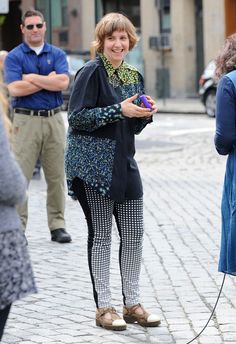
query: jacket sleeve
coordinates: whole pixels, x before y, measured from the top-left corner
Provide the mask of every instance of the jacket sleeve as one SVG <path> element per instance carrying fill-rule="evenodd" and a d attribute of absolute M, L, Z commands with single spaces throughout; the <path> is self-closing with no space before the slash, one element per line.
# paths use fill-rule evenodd
<path fill-rule="evenodd" d="M 216 130 L 214 140 L 216 149 L 220 155 L 225 155 L 229 154 L 234 147 L 236 143 L 236 91 L 234 86 L 231 80 L 225 75 L 220 81 L 217 88 L 216 101 Z"/>
<path fill-rule="evenodd" d="M 138 134 L 142 132 L 142 131 L 146 126 L 148 124 L 153 122 L 153 116 L 150 117 L 146 119 L 144 118 L 136 118 L 135 129 L 134 133 L 137 135 Z M 139 94 L 145 94 L 144 81 L 143 77 L 139 72 L 139 79 L 140 89 L 138 91 Z M 141 106 L 141 102 L 138 98 L 137 103 L 137 105 Z"/>
<path fill-rule="evenodd" d="M 25 200 L 26 194 L 27 183 L 25 178 L 21 171 L 21 170 L 13 155 L 10 150 L 9 144 L 6 135 L 2 115 L 0 112 L 0 148 L 1 146 L 0 153 L 0 202 L 3 204 L 13 206 Z"/>
<path fill-rule="evenodd" d="M 135 132 L 136 135 L 142 132 L 142 131 L 146 126 L 148 124 L 153 122 L 153 116 L 150 117 L 146 119 L 136 119 Z"/>
<path fill-rule="evenodd" d="M 103 107 L 97 107 L 98 100 L 99 94 L 99 82 L 100 84 L 99 76 L 96 69 L 91 66 L 84 66 L 79 72 L 75 80 L 70 99 L 69 105 L 68 116 L 68 120 L 69 124 L 72 129 L 83 130 L 91 132 L 108 124 L 120 120 L 124 119 L 121 108 L 121 104 L 115 104 Z"/>

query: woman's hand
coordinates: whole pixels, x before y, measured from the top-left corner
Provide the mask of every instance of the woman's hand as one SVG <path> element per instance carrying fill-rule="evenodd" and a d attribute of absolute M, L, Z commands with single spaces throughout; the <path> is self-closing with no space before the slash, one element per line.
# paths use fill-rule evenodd
<path fill-rule="evenodd" d="M 141 105 L 141 107 L 134 104 L 133 103 L 133 102 L 136 98 L 137 100 L 138 94 L 137 94 L 133 96 L 129 98 L 128 98 L 121 102 L 121 106 L 123 115 L 130 118 L 134 117 L 138 118 L 147 117 L 145 118 L 151 117 L 156 111 L 157 113 L 157 106 L 156 106 L 154 101 L 153 100 L 150 96 L 147 96 L 147 98 L 152 107 L 152 110 L 151 110 L 147 108 L 143 105 Z"/>
<path fill-rule="evenodd" d="M 156 113 L 157 111 L 157 104 L 155 102 L 150 96 L 146 95 L 146 97 L 152 108 L 152 113 Z M 142 105 L 140 106 L 145 107 L 143 103 L 140 104 Z"/>

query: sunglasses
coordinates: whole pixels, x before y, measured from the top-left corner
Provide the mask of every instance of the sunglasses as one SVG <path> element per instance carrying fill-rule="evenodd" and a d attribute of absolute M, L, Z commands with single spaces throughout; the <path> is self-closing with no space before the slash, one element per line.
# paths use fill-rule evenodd
<path fill-rule="evenodd" d="M 29 24 L 25 26 L 27 30 L 33 30 L 34 27 L 38 28 L 36 29 L 41 29 L 43 27 L 43 23 L 39 23 L 37 24 L 33 25 L 35 24 Z"/>

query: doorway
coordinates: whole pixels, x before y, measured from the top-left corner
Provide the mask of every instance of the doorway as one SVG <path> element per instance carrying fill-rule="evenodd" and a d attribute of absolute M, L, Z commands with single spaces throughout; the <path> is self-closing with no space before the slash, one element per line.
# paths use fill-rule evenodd
<path fill-rule="evenodd" d="M 1 40 L 2 44 L 1 49 L 9 51 L 13 49 L 15 47 L 22 42 L 22 35 L 20 29 L 21 20 L 22 12 L 20 8 L 21 2 L 21 0 L 14 0 L 9 2 L 9 11 L 5 16 L 3 24 L 1 27 Z"/>

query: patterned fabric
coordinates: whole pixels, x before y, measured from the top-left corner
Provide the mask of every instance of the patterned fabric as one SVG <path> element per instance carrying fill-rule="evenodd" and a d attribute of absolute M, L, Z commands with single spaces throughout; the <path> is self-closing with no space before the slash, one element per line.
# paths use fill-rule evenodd
<path fill-rule="evenodd" d="M 137 165 L 134 159 L 135 150 L 134 139 L 134 135 L 140 133 L 145 126 L 153 120 L 149 119 L 128 118 L 122 115 L 121 102 L 125 99 L 134 95 L 144 93 L 144 89 L 143 78 L 136 69 L 123 62 L 119 69 L 114 69 L 108 60 L 102 54 L 94 60 L 89 62 L 79 71 L 75 81 L 71 96 L 69 105 L 68 118 L 69 125 L 65 158 L 68 189 L 68 194 L 75 198 L 73 190 L 73 180 L 77 177 L 81 178 L 98 192 L 109 197 L 114 200 L 122 202 L 126 199 L 137 199 L 143 196 L 142 185 Z M 141 104 L 136 99 L 135 104 Z"/>
<path fill-rule="evenodd" d="M 0 311 L 15 301 L 22 298 L 31 293 L 37 292 L 33 276 L 33 274 L 27 249 L 26 242 L 23 232 L 19 229 L 3 233 L 0 233 L 0 304 Z"/>
<path fill-rule="evenodd" d="M 119 67 L 115 69 L 107 58 L 102 54 L 100 54 L 100 56 L 103 62 L 108 75 L 109 81 L 115 88 L 114 84 L 118 85 L 117 86 L 121 84 L 122 81 L 123 85 L 137 84 L 139 81 L 138 73 L 136 68 L 130 65 L 123 61 L 123 62 Z"/>
<path fill-rule="evenodd" d="M 107 106 L 106 109 L 102 108 L 97 108 L 90 110 L 84 109 L 81 111 L 79 116 L 77 116 L 73 114 L 69 114 L 69 122 L 71 127 L 74 128 L 78 128 L 85 131 L 92 132 L 95 130 L 105 126 L 105 125 L 124 119 L 124 116 L 122 115 L 121 108 L 120 104 L 113 104 L 115 105 Z"/>
<path fill-rule="evenodd" d="M 16 210 L 15 205 L 20 203 L 24 201 L 26 196 L 27 183 L 25 178 L 19 166 L 10 150 L 10 146 L 7 138 L 3 121 L 3 117 L 0 112 L 0 178 L 0 233 L 7 232 L 16 228 L 20 228 L 21 225 L 19 216 Z"/>
<path fill-rule="evenodd" d="M 88 136 L 81 136 L 77 138 L 73 138 L 70 144 L 74 144 L 74 153 L 76 157 L 76 165 L 73 164 L 74 160 L 68 160 L 67 165 L 67 170 L 70 169 L 77 175 L 87 183 L 93 187 L 104 196 L 109 190 L 109 187 L 111 183 L 114 156 L 115 142 L 114 140 L 106 139 L 107 138 L 101 139 Z M 103 164 L 105 160 L 106 164 Z"/>
<path fill-rule="evenodd" d="M 12 154 L 8 143 L 1 113 L 0 114 L 0 199 L 0 310 L 4 309 L 13 302 L 32 292 L 36 292 L 30 261 L 27 251 L 26 242 L 23 232 L 20 230 L 21 224 L 15 205 L 21 203 L 25 198 L 27 184 L 20 168 Z"/>
<path fill-rule="evenodd" d="M 122 203 L 118 203 L 113 201 L 107 197 L 102 196 L 87 185 L 80 181 L 76 188 L 79 201 L 84 211 L 87 220 L 89 232 L 88 241 L 88 256 L 89 266 L 93 287 L 95 303 L 97 307 L 111 307 L 111 296 L 109 280 L 110 268 L 111 243 L 112 229 L 112 219 L 113 213 L 115 217 L 120 238 L 120 249 L 119 260 L 122 284 L 123 300 L 124 304 L 136 304 L 140 302 L 139 295 L 139 281 L 141 266 L 143 235 L 143 199 L 129 200 Z"/>

